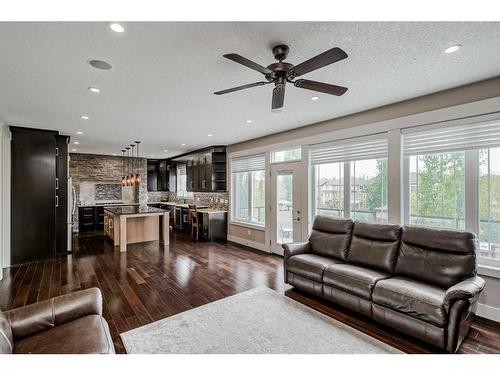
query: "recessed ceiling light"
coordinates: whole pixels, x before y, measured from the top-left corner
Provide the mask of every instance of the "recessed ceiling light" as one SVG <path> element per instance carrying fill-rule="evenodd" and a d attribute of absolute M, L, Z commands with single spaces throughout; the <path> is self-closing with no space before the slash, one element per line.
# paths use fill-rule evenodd
<path fill-rule="evenodd" d="M 95 59 L 90 59 L 86 61 L 88 62 L 88 64 L 97 69 L 102 70 L 110 70 L 112 69 L 112 65 L 109 63 L 103 60 Z"/>
<path fill-rule="evenodd" d="M 117 156 L 117 154 L 115 153 L 112 154 L 113 156 Z"/>
<path fill-rule="evenodd" d="M 166 149 L 162 151 L 165 152 L 165 153 L 169 151 Z"/>
<path fill-rule="evenodd" d="M 155 156 L 151 154 L 150 157 L 154 157 Z"/>
<path fill-rule="evenodd" d="M 79 141 L 74 141 L 74 142 L 75 145 L 79 145 L 80 144 Z"/>
<path fill-rule="evenodd" d="M 209 137 L 210 137 L 214 136 L 211 134 L 206 135 Z"/>
<path fill-rule="evenodd" d="M 181 146 L 186 146 L 186 144 L 184 143 L 182 143 Z"/>
<path fill-rule="evenodd" d="M 88 87 L 88 90 L 94 93 L 99 93 L 101 90 L 99 88 L 93 87 Z"/>
<path fill-rule="evenodd" d="M 81 118 L 81 119 L 86 120 L 90 119 L 88 118 L 90 117 L 86 115 L 82 115 Z"/>
<path fill-rule="evenodd" d="M 249 119 L 249 120 L 244 121 L 248 124 L 251 124 L 253 121 Z"/>
<path fill-rule="evenodd" d="M 447 48 L 444 52 L 447 53 L 452 53 L 458 51 L 461 47 L 462 49 L 462 45 L 458 44 L 451 46 Z"/>
<path fill-rule="evenodd" d="M 310 99 L 313 101 L 316 101 L 320 98 L 317 96 L 312 96 Z"/>
<path fill-rule="evenodd" d="M 121 33 L 125 31 L 124 27 L 121 24 L 114 22 L 110 23 L 109 24 L 110 29 L 114 31 L 114 32 Z"/>
<path fill-rule="evenodd" d="M 77 131 L 76 134 L 81 135 L 84 133 L 80 131 Z"/>
<path fill-rule="evenodd" d="M 76 152 L 78 150 L 76 149 L 72 149 L 72 152 Z"/>

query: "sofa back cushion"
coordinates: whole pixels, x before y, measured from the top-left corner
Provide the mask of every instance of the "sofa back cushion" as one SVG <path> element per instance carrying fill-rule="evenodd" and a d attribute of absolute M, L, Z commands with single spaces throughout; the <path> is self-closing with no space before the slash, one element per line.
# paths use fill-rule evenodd
<path fill-rule="evenodd" d="M 354 263 L 387 272 L 391 273 L 393 271 L 396 261 L 400 243 L 401 235 L 401 226 L 394 224 L 376 224 L 359 222 L 355 222 L 354 225 L 352 238 L 349 250 L 347 256 L 348 263 Z"/>
<path fill-rule="evenodd" d="M 314 221 L 312 231 L 309 240 L 312 252 L 318 254 L 331 257 L 345 261 L 349 247 L 352 233 L 353 223 L 351 219 L 341 219 L 325 216 L 317 215 Z"/>
<path fill-rule="evenodd" d="M 476 274 L 476 255 L 477 239 L 475 234 L 469 232 L 412 226 L 404 226 L 402 234 L 402 239 L 394 273 L 414 279 L 430 283 L 446 288 Z"/>
<path fill-rule="evenodd" d="M 13 350 L 13 339 L 10 324 L 6 316 L 0 310 L 0 354 L 11 354 Z"/>

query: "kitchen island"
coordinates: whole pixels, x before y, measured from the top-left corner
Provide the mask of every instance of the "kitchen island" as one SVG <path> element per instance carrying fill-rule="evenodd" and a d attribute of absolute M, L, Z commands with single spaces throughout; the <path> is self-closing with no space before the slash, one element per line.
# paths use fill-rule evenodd
<path fill-rule="evenodd" d="M 124 252 L 127 248 L 127 244 L 154 241 L 162 241 L 164 247 L 169 246 L 169 211 L 163 209 L 145 206 L 114 206 L 114 207 L 104 207 L 104 228 L 106 235 L 114 241 L 114 246 L 119 246 L 120 252 Z M 161 221 L 161 231 L 160 228 L 160 219 Z"/>

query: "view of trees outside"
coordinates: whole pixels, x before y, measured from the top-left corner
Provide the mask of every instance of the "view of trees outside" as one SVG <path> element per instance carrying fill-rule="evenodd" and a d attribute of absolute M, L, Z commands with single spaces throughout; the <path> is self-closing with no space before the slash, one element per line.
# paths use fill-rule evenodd
<path fill-rule="evenodd" d="M 375 222 L 387 222 L 387 159 L 371 160 L 354 161 L 350 162 L 350 195 L 351 217 L 361 220 Z M 316 191 L 316 202 L 315 210 L 316 214 L 329 215 L 339 217 L 344 217 L 344 163 L 329 163 L 314 166 L 316 179 L 315 187 Z"/>
<path fill-rule="evenodd" d="M 464 230 L 465 224 L 465 152 L 451 152 L 420 155 L 410 157 L 410 180 L 409 184 L 410 192 L 410 223 L 437 227 L 459 229 Z"/>
<path fill-rule="evenodd" d="M 481 245 L 481 255 L 489 257 L 500 258 L 500 148 L 491 148 L 493 149 L 481 150 L 479 154 L 480 160 L 480 230 L 479 236 Z"/>
<path fill-rule="evenodd" d="M 254 171 L 252 172 L 245 172 L 233 173 L 233 182 L 234 192 L 233 197 L 234 217 L 236 220 L 252 222 L 259 224 L 265 224 L 265 171 Z"/>
<path fill-rule="evenodd" d="M 290 161 L 296 160 L 300 160 L 301 158 L 301 149 L 299 146 L 299 148 L 287 150 L 273 152 L 272 155 L 272 162 L 274 163 Z"/>

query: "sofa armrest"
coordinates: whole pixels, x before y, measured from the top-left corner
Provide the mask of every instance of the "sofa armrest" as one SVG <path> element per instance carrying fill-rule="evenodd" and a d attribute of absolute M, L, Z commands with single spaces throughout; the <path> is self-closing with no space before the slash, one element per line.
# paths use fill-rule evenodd
<path fill-rule="evenodd" d="M 15 341 L 42 331 L 88 315 L 102 315 L 102 296 L 101 292 L 97 287 L 75 292 L 60 296 L 5 312 L 9 319 L 12 331 L 13 337 Z"/>
<path fill-rule="evenodd" d="M 470 299 L 478 296 L 485 286 L 485 281 L 481 278 L 477 276 L 467 279 L 448 288 L 445 294 L 444 304 L 447 311 L 452 303 L 457 300 Z"/>
<path fill-rule="evenodd" d="M 302 242 L 300 243 L 294 243 L 282 244 L 282 246 L 284 250 L 284 258 L 287 259 L 292 256 L 300 254 L 309 253 L 311 252 L 311 247 L 309 242 Z"/>

